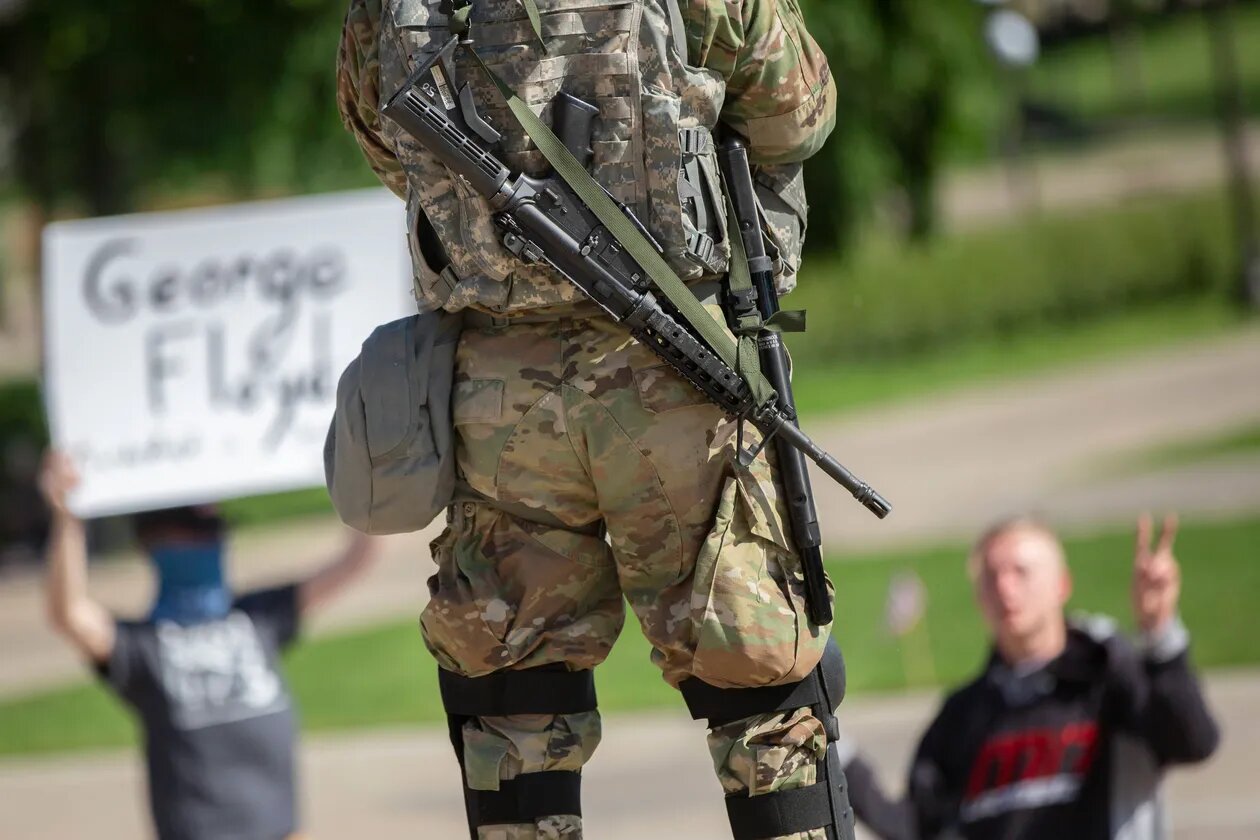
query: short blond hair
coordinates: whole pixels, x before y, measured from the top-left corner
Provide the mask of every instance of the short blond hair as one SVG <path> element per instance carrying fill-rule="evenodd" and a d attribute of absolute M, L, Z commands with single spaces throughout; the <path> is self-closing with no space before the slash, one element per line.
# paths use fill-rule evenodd
<path fill-rule="evenodd" d="M 974 543 L 967 560 L 967 574 L 973 582 L 977 580 L 980 574 L 982 564 L 994 542 L 1001 537 L 1014 532 L 1021 532 L 1039 535 L 1045 538 L 1053 544 L 1061 561 L 1066 569 L 1066 556 L 1060 539 L 1052 527 L 1040 516 L 1030 513 L 1021 513 L 997 521 L 984 530 Z"/>

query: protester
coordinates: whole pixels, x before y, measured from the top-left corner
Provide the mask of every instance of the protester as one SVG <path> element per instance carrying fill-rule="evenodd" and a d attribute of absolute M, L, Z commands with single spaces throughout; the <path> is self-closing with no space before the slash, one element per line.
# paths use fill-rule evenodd
<path fill-rule="evenodd" d="M 1063 610 L 1073 589 L 1063 547 L 1049 526 L 1026 516 L 1002 522 L 980 537 L 968 563 L 978 603 L 994 647 L 980 676 L 948 697 L 923 737 L 910 770 L 906 801 L 894 802 L 882 791 L 867 761 L 850 749 L 846 768 L 857 818 L 883 838 L 1055 838 L 1123 838 L 1137 840 L 1171 835 L 1158 790 L 1166 767 L 1205 760 L 1215 751 L 1220 737 L 1189 661 L 1188 634 L 1177 613 L 1181 582 L 1173 547 L 1178 520 L 1168 516 L 1152 549 L 1152 519 L 1144 514 L 1138 521 L 1132 586 L 1133 616 L 1141 635 L 1137 646 L 1122 636 L 1108 619 L 1067 620 Z"/>
<path fill-rule="evenodd" d="M 148 616 L 138 621 L 117 620 L 87 592 L 85 525 L 68 509 L 67 498 L 78 482 L 77 472 L 65 454 L 48 452 L 41 472 L 41 490 L 52 512 L 46 587 L 51 625 L 90 660 L 103 679 L 137 714 L 143 728 L 152 819 L 159 840 L 282 840 L 297 830 L 294 771 L 294 706 L 277 666 L 279 653 L 296 638 L 302 618 L 329 601 L 367 568 L 377 552 L 374 538 L 354 533 L 338 558 L 304 581 L 235 596 L 224 578 L 225 527 L 219 515 L 209 506 L 180 507 L 141 514 L 136 520 L 137 536 L 158 574 L 157 595 Z"/>

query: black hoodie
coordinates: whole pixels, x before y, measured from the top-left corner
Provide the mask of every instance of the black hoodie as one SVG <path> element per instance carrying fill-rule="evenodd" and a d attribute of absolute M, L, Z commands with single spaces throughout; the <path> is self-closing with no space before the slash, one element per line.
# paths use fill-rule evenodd
<path fill-rule="evenodd" d="M 994 654 L 978 678 L 950 695 L 923 737 L 910 772 L 907 803 L 892 803 L 884 796 L 870 768 L 858 757 L 847 768 L 855 813 L 877 833 L 890 840 L 949 837 L 977 840 L 1064 838 L 1075 840 L 1147 840 L 1169 836 L 1158 794 L 1163 769 L 1172 764 L 1202 761 L 1214 752 L 1220 737 L 1190 666 L 1185 629 L 1177 622 L 1142 653 L 1116 632 L 1109 621 L 1094 620 L 1070 626 L 1065 652 L 1042 668 L 1019 674 Z"/>

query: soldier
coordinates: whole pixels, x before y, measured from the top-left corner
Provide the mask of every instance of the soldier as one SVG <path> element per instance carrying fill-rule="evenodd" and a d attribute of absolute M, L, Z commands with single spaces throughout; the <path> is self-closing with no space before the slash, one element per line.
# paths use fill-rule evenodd
<path fill-rule="evenodd" d="M 735 460 L 738 426 L 546 266 L 526 266 L 500 245 L 486 202 L 378 111 L 413 68 L 450 38 L 452 11 L 468 3 L 432 0 L 351 0 L 339 56 L 338 100 L 343 118 L 379 178 L 406 202 L 417 298 L 422 308 L 467 312 L 457 355 L 453 410 L 461 490 L 432 549 L 437 568 L 421 620 L 424 641 L 439 663 L 443 698 L 462 768 L 471 835 L 483 839 L 580 838 L 580 772 L 601 739 L 590 671 L 605 659 L 622 626 L 626 601 L 638 618 L 664 677 L 710 725 L 709 744 L 736 838 L 815 840 L 847 836 L 838 763 L 828 776 L 828 722 L 841 693 L 842 667 L 826 626 L 813 625 L 806 614 L 801 570 L 766 454 L 744 469 Z M 781 293 L 793 287 L 805 226 L 806 207 L 800 163 L 819 149 L 834 125 L 835 91 L 827 63 L 792 0 L 485 1 L 471 5 L 471 47 L 516 94 L 548 120 L 553 98 L 562 91 L 596 107 L 588 171 L 646 224 L 673 270 L 716 312 L 730 252 L 714 139 L 719 121 L 747 138 Z M 548 164 L 477 67 L 464 55 L 457 84 L 470 83 L 478 109 L 502 137 L 499 152 L 508 165 L 535 176 Z"/>
<path fill-rule="evenodd" d="M 159 840 L 282 840 L 297 831 L 294 773 L 294 720 L 291 700 L 278 669 L 279 652 L 296 638 L 301 619 L 330 600 L 365 570 L 376 553 L 375 539 L 354 533 L 340 556 L 313 575 L 297 583 L 235 597 L 226 585 L 223 564 L 224 524 L 210 506 L 193 506 L 146 512 L 136 517 L 137 534 L 158 575 L 156 598 L 146 620 L 118 622 L 87 592 L 87 548 L 83 523 L 68 509 L 67 498 L 78 482 L 77 472 L 65 454 L 50 452 L 39 481 L 52 515 L 48 552 L 47 598 L 52 626 L 90 661 L 107 685 L 135 710 L 143 726 L 151 813 Z"/>

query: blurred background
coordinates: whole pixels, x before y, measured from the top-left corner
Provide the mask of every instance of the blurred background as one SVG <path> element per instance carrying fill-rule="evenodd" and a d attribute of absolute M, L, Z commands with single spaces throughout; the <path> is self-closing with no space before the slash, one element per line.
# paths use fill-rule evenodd
<path fill-rule="evenodd" d="M 806 170 L 812 202 L 806 264 L 792 305 L 810 309 L 810 332 L 792 338 L 798 401 L 812 435 L 894 501 L 896 515 L 878 524 L 817 480 L 852 691 L 841 716 L 895 790 L 939 692 L 979 668 L 986 645 L 962 566 L 969 541 L 983 525 L 1005 513 L 1036 509 L 1064 530 L 1077 583 L 1073 606 L 1127 620 L 1133 520 L 1141 509 L 1182 511 L 1183 613 L 1227 735 L 1223 752 L 1206 767 L 1173 775 L 1170 797 L 1179 837 L 1260 837 L 1260 732 L 1247 714 L 1260 700 L 1260 238 L 1254 183 L 1260 168 L 1260 3 L 1171 0 L 935 0 L 799 0 L 838 80 L 840 127 Z M 333 66 L 344 5 L 320 0 L 0 1 L 0 763 L 0 837 L 126 838 L 145 835 L 135 730 L 127 716 L 44 626 L 38 579 L 46 516 L 32 483 L 47 436 L 40 394 L 40 230 L 53 220 L 219 204 L 376 185 L 334 111 Z M 313 837 L 371 836 L 459 836 L 462 816 L 431 663 L 415 628 L 429 566 L 425 534 L 394 538 L 370 579 L 321 619 L 286 664 L 308 736 L 303 755 L 307 823 Z M 631 626 L 598 677 L 608 736 L 590 771 L 589 835 L 628 838 L 694 820 L 694 836 L 722 836 L 724 817 L 699 728 L 651 668 L 639 630 Z M 244 584 L 281 578 L 337 542 L 339 529 L 322 488 L 232 501 L 234 579 Z M 148 603 L 148 571 L 134 552 L 125 518 L 94 520 L 93 594 L 124 614 Z M 681 784 L 660 767 L 694 767 Z"/>

